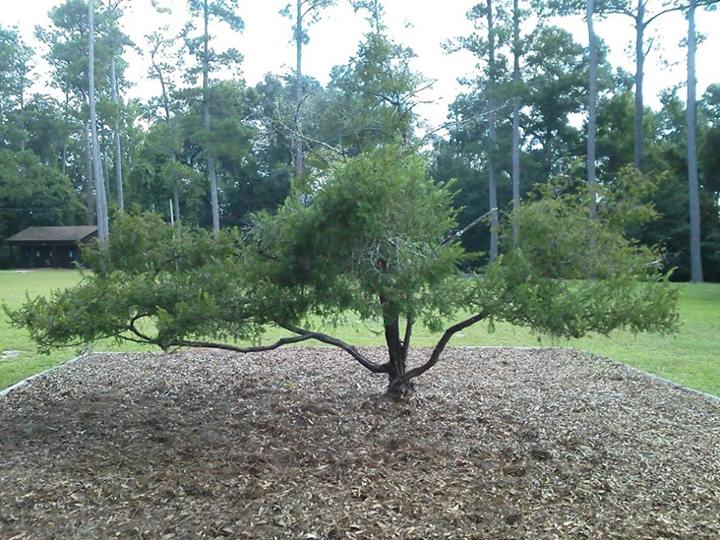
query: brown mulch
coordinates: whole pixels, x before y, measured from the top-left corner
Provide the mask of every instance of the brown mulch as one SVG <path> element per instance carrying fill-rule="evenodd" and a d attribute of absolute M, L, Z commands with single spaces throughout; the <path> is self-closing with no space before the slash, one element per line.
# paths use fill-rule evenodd
<path fill-rule="evenodd" d="M 333 348 L 294 348 L 250 357 L 196 350 L 174 355 L 130 354 L 96 355 L 61 368 L 0 399 L 0 538 L 291 538 L 295 539 L 568 538 L 720 538 L 720 402 L 662 383 L 608 361 L 569 350 L 451 349 L 440 364 L 418 380 L 416 395 L 399 403 L 383 397 L 385 378 L 369 374 Z"/>

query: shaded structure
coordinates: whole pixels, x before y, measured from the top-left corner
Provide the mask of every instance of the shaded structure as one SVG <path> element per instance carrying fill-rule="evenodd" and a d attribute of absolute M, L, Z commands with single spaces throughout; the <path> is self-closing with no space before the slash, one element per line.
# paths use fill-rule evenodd
<path fill-rule="evenodd" d="M 42 268 L 59 267 L 72 268 L 79 257 L 81 244 L 97 236 L 97 226 L 35 226 L 24 229 L 6 240 L 7 244 L 19 246 L 21 253 L 21 268 Z"/>

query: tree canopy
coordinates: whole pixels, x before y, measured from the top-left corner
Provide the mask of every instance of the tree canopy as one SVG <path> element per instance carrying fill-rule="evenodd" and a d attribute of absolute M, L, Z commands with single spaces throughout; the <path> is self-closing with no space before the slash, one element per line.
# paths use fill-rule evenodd
<path fill-rule="evenodd" d="M 458 242 L 465 230 L 458 228 L 451 184 L 437 184 L 429 174 L 428 160 L 414 148 L 395 144 L 386 144 L 337 162 L 322 176 L 320 189 L 291 194 L 275 213 L 257 212 L 247 230 L 226 229 L 217 238 L 200 228 L 170 228 L 155 215 L 120 217 L 107 247 L 97 246 L 84 255 L 91 270 L 77 287 L 58 292 L 51 298 L 36 298 L 10 314 L 15 325 L 25 327 L 42 348 L 83 344 L 107 337 L 157 345 L 166 350 L 184 346 L 215 347 L 249 353 L 312 339 L 341 348 L 373 373 L 387 373 L 390 391 L 401 392 L 413 385 L 411 381 L 435 365 L 453 334 L 480 321 L 506 321 L 528 327 L 538 333 L 577 338 L 591 332 L 608 333 L 620 327 L 635 331 L 672 331 L 676 324 L 676 293 L 658 264 L 656 253 L 625 238 L 623 231 L 628 222 L 645 220 L 653 213 L 641 203 L 638 191 L 605 192 L 596 219 L 588 217 L 585 185 L 554 184 L 510 214 L 505 227 L 516 221 L 525 232 L 516 247 L 509 246 L 494 262 L 468 273 L 460 271 L 460 264 L 474 256 Z M 380 362 L 321 330 L 348 318 L 381 322 L 387 347 L 387 361 Z M 444 333 L 424 363 L 414 366 L 406 365 L 414 326 L 419 324 Z M 263 345 L 263 334 L 272 325 L 287 330 L 288 337 Z"/>

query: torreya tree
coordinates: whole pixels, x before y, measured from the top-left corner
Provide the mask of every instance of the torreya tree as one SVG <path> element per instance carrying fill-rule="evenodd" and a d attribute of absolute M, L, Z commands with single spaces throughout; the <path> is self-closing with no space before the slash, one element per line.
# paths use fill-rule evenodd
<path fill-rule="evenodd" d="M 238 0 L 188 0 L 188 7 L 191 15 L 202 20 L 200 34 L 194 37 L 189 34 L 196 29 L 193 22 L 187 24 L 184 33 L 186 43 L 190 52 L 198 59 L 199 67 L 188 72 L 188 76 L 192 81 L 199 72 L 202 77 L 202 109 L 204 130 L 209 133 L 211 129 L 210 100 L 210 81 L 211 73 L 222 67 L 231 68 L 240 63 L 242 57 L 236 49 L 231 48 L 219 53 L 211 47 L 210 22 L 215 22 L 224 24 L 234 31 L 241 31 L 244 25 L 243 21 L 237 13 Z M 212 149 L 208 146 L 205 150 L 208 181 L 210 185 L 210 192 L 213 230 L 217 232 L 220 227 L 220 210 L 216 172 L 216 160 Z"/>
<path fill-rule="evenodd" d="M 596 220 L 588 218 L 585 183 L 578 187 L 553 185 L 541 197 L 523 204 L 510 216 L 524 231 L 520 241 L 477 274 L 461 274 L 457 265 L 469 256 L 457 241 L 464 231 L 457 229 L 450 185 L 439 185 L 428 175 L 426 159 L 406 145 L 385 144 L 351 158 L 341 159 L 325 173 L 321 189 L 302 202 L 292 194 L 276 212 L 256 214 L 253 228 L 244 234 L 228 229 L 217 235 L 197 229 L 186 229 L 178 236 L 156 216 L 120 217 L 107 248 L 84 253 L 91 270 L 76 287 L 54 293 L 51 298 L 35 298 L 9 314 L 14 325 L 25 328 L 42 349 L 84 343 L 107 337 L 157 345 L 167 350 L 185 346 L 213 347 L 247 353 L 313 340 L 338 347 L 371 372 L 387 375 L 389 393 L 403 393 L 411 389 L 415 379 L 440 362 L 444 349 L 455 334 L 480 321 L 505 321 L 557 336 L 578 337 L 591 332 L 609 333 L 614 329 L 669 331 L 676 327 L 676 292 L 654 263 L 656 254 L 623 237 L 621 224 L 637 215 L 638 204 L 612 205 L 613 193 L 604 193 Z M 381 324 L 388 349 L 384 362 L 318 328 L 329 328 L 349 316 Z M 417 365 L 407 364 L 414 328 L 421 324 L 443 333 L 429 355 Z M 283 328 L 288 335 L 265 346 L 260 338 L 272 326 Z M 467 313 L 460 322 L 446 323 L 459 313 Z M 631 192 L 620 194 L 623 203 L 631 202 Z M 237 344 L 251 339 L 255 345 Z"/>

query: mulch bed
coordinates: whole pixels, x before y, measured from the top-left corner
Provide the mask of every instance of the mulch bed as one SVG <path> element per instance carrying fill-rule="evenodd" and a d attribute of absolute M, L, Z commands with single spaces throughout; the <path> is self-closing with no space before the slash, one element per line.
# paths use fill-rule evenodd
<path fill-rule="evenodd" d="M 291 538 L 295 539 L 570 538 L 720 538 L 720 402 L 655 380 L 608 361 L 565 349 L 450 349 L 438 366 L 417 381 L 418 389 L 413 397 L 397 402 L 384 397 L 385 378 L 370 375 L 336 349 L 293 348 L 251 357 L 197 350 L 171 355 L 111 354 L 88 357 L 42 377 L 0 399 L 0 538 Z"/>

